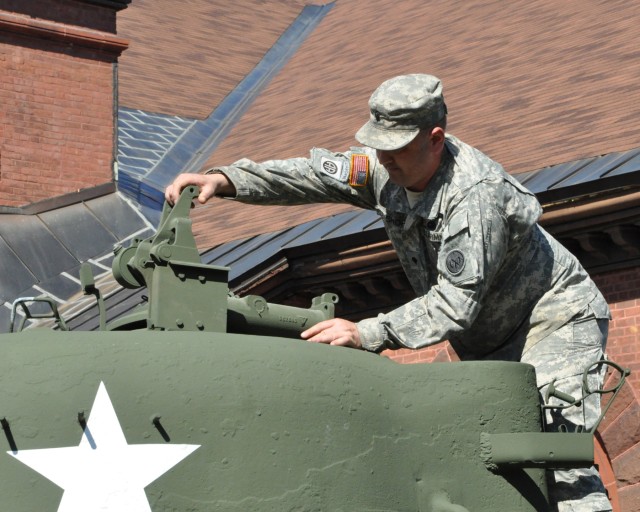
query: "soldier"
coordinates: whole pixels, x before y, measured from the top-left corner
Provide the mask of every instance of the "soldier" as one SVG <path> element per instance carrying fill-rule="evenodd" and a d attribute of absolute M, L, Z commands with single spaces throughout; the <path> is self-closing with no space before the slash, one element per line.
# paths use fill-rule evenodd
<path fill-rule="evenodd" d="M 172 204 L 186 185 L 201 186 L 200 203 L 216 195 L 256 204 L 291 204 L 339 202 L 375 210 L 382 219 L 417 298 L 392 311 L 354 323 L 341 318 L 324 321 L 301 334 L 308 341 L 379 351 L 384 349 L 421 348 L 448 339 L 462 360 L 519 360 L 535 365 L 541 397 L 553 378 L 557 389 L 579 398 L 582 393 L 582 370 L 593 363 L 588 378 L 592 390 L 602 385 L 604 365 L 595 364 L 604 357 L 610 312 L 605 300 L 578 260 L 536 222 L 543 211 L 535 196 L 484 154 L 445 132 L 447 113 L 440 80 L 431 75 L 417 74 L 394 77 L 378 87 L 369 99 L 370 119 L 355 135 L 363 146 L 339 154 L 314 147 L 309 157 L 256 163 L 244 158 L 230 166 L 216 167 L 201 174 L 182 174 L 166 189 L 166 199 Z M 557 471 L 550 475 L 550 492 L 560 511 L 606 511 L 612 509 L 595 467 L 568 471 Z M 569 407 L 547 415 L 547 430 L 591 429 L 600 414 L 599 396 L 593 395 L 579 407 Z"/>

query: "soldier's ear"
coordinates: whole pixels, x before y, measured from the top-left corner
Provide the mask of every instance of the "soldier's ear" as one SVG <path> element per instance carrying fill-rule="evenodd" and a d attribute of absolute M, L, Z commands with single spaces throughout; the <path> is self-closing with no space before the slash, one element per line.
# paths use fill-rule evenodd
<path fill-rule="evenodd" d="M 445 132 L 443 128 L 439 127 L 434 127 L 431 132 L 430 137 L 431 142 L 434 147 L 434 149 L 438 150 L 442 150 L 444 146 L 445 138 Z"/>

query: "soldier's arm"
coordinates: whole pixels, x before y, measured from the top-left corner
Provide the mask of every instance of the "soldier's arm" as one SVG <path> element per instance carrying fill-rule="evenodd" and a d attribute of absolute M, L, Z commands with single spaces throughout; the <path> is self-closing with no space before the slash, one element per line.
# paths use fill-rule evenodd
<path fill-rule="evenodd" d="M 221 181 L 228 180 L 223 189 L 217 184 L 209 186 L 202 197 L 206 200 L 215 195 L 223 195 L 242 202 L 257 204 L 275 204 L 286 205 L 316 203 L 346 203 L 365 208 L 374 208 L 376 203 L 376 190 L 385 176 L 376 176 L 375 169 L 377 163 L 373 152 L 369 150 L 355 150 L 342 153 L 335 153 L 321 149 L 313 149 L 309 158 L 294 158 L 282 160 L 272 160 L 258 163 L 248 159 L 242 159 L 229 166 L 216 167 L 207 171 L 203 178 L 193 177 L 199 175 L 182 175 L 167 190 L 167 198 L 173 200 L 179 188 L 189 184 L 209 183 L 207 176 L 218 176 Z"/>

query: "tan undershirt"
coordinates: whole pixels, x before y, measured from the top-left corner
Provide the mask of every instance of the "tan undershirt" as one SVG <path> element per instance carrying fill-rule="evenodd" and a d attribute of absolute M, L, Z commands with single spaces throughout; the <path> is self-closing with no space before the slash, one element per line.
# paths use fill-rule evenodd
<path fill-rule="evenodd" d="M 412 208 L 418 203 L 421 198 L 423 194 L 423 191 L 417 192 L 412 191 L 406 188 L 405 187 L 405 191 L 408 202 L 410 206 L 410 208 Z"/>

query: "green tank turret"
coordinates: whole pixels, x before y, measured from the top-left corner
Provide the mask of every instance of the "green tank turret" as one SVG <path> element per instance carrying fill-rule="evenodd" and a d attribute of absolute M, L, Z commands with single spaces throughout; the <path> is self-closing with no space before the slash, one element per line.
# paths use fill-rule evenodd
<path fill-rule="evenodd" d="M 593 462 L 593 434 L 544 433 L 534 368 L 522 363 L 477 362 L 400 365 L 375 354 L 294 340 L 311 324 L 333 316 L 337 297 L 329 293 L 315 299 L 308 310 L 270 304 L 260 297 L 236 297 L 228 293 L 227 268 L 202 265 L 190 230 L 189 207 L 197 191 L 190 187 L 173 208 L 165 206 L 157 235 L 117 250 L 113 265 L 114 276 L 124 287 L 147 287 L 149 302 L 118 322 L 105 323 L 103 300 L 89 273 L 83 272 L 84 292 L 95 295 L 102 312 L 102 330 L 93 332 L 35 329 L 0 336 L 0 371 L 3 387 L 0 402 L 3 449 L 0 453 L 0 503 L 10 512 L 141 511 L 165 512 L 210 511 L 369 511 L 420 512 L 547 511 L 545 468 L 580 467 Z M 620 386 L 627 372 L 621 370 Z"/>

